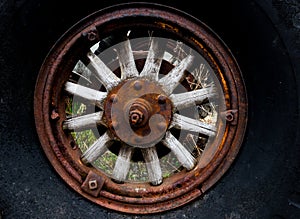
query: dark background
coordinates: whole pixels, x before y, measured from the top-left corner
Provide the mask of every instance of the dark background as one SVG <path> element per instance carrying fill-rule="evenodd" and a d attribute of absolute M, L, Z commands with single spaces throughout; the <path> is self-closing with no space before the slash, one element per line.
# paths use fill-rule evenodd
<path fill-rule="evenodd" d="M 72 190 L 56 173 L 45 156 L 38 139 L 35 128 L 33 112 L 33 97 L 35 82 L 41 65 L 48 52 L 57 39 L 74 24 L 85 16 L 106 6 L 124 1 L 76 1 L 39 0 L 0 0 L 0 156 L 0 218 L 146 218 L 189 218 L 236 219 L 271 218 L 300 219 L 300 169 L 299 120 L 300 46 L 300 2 L 296 0 L 240 0 L 195 2 L 190 0 L 156 1 L 182 10 L 200 19 L 210 27 L 221 37 L 231 50 L 239 63 L 244 77 L 249 99 L 249 121 L 244 143 L 233 165 L 220 181 L 202 197 L 178 209 L 155 215 L 139 216 L 123 214 L 102 208 L 85 199 Z"/>

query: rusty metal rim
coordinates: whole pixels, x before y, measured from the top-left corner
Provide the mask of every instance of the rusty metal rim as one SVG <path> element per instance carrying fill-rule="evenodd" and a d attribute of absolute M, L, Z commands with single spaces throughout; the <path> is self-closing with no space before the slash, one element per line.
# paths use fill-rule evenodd
<path fill-rule="evenodd" d="M 116 6 L 120 11 L 114 11 L 114 7 L 97 12 L 80 22 L 69 30 L 52 49 L 42 67 L 36 85 L 34 107 L 37 131 L 44 150 L 49 159 L 56 170 L 68 184 L 78 192 L 94 202 L 106 207 L 129 213 L 154 213 L 177 207 L 199 196 L 216 182 L 230 166 L 240 147 L 245 130 L 247 114 L 247 102 L 246 93 L 238 66 L 229 51 L 210 29 L 200 22 L 177 10 L 162 6 L 142 4 L 142 8 L 133 4 L 129 5 L 125 4 Z M 171 179 L 167 179 L 165 185 L 151 188 L 137 193 L 135 185 L 126 184 L 120 185 L 115 183 L 108 179 L 105 184 L 104 189 L 100 192 L 100 196 L 107 197 L 109 201 L 102 197 L 95 198 L 83 192 L 80 187 L 90 168 L 82 166 L 80 160 L 70 162 L 69 158 L 74 159 L 74 152 L 63 146 L 70 144 L 62 132 L 57 132 L 58 138 L 53 135 L 53 130 L 59 130 L 61 126 L 61 121 L 57 122 L 55 126 L 51 125 L 51 112 L 57 109 L 60 91 L 53 91 L 54 84 L 58 71 L 61 67 L 61 63 L 70 53 L 74 51 L 73 47 L 81 40 L 81 33 L 88 32 L 91 28 L 100 26 L 106 23 L 120 22 L 124 15 L 143 18 L 148 17 L 166 21 L 168 31 L 177 31 L 179 27 L 188 29 L 192 37 L 185 39 L 193 44 L 210 59 L 210 63 L 214 65 L 219 77 L 222 82 L 229 109 L 238 109 L 239 115 L 235 126 L 227 125 L 227 130 L 220 147 L 211 165 L 203 170 L 197 169 L 177 174 Z M 155 206 L 155 203 L 163 203 L 164 207 Z M 100 176 L 106 178 L 101 172 L 94 170 Z M 155 23 L 162 29 L 162 23 Z M 55 88 L 59 89 L 62 83 Z M 86 20 L 93 20 L 87 23 Z M 149 187 L 147 184 L 142 187 Z"/>

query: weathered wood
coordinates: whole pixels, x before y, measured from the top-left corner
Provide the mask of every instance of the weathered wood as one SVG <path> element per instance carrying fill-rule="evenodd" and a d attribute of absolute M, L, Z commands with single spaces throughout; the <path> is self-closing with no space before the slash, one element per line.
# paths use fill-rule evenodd
<path fill-rule="evenodd" d="M 147 57 L 144 67 L 141 73 L 140 74 L 141 77 L 147 77 L 148 79 L 158 81 L 158 77 L 163 57 L 165 50 L 166 43 L 164 40 L 155 38 L 151 40 L 151 43 Z"/>
<path fill-rule="evenodd" d="M 103 102 L 107 95 L 107 93 L 105 92 L 98 91 L 81 85 L 70 82 L 66 82 L 65 85 L 65 90 L 71 94 L 81 97 L 100 107 L 101 108 L 103 108 Z"/>
<path fill-rule="evenodd" d="M 196 163 L 196 160 L 192 155 L 176 138 L 169 132 L 167 132 L 166 135 L 165 139 L 162 142 L 165 146 L 172 150 L 172 151 L 175 155 L 180 163 L 188 170 L 189 170 L 193 169 Z"/>
<path fill-rule="evenodd" d="M 148 174 L 149 180 L 153 185 L 158 185 L 162 183 L 162 173 L 161 169 L 160 164 L 157 153 L 156 149 L 154 146 L 149 148 L 143 149 L 141 149 L 144 159 L 145 160 Z"/>
<path fill-rule="evenodd" d="M 121 79 L 125 79 L 133 77 L 137 77 L 139 74 L 137 70 L 133 54 L 129 38 L 123 43 L 122 43 L 118 46 L 116 50 L 118 54 L 118 57 L 121 70 Z"/>
<path fill-rule="evenodd" d="M 172 119 L 171 127 L 173 127 L 179 129 L 195 132 L 203 134 L 209 136 L 215 136 L 216 131 L 216 127 L 212 125 L 208 124 L 205 123 L 195 119 L 192 119 L 188 117 L 180 115 L 176 113 L 173 116 L 173 121 Z"/>
<path fill-rule="evenodd" d="M 89 147 L 83 154 L 81 158 L 83 163 L 91 163 L 96 160 L 99 156 L 103 155 L 107 150 L 107 147 L 112 144 L 112 140 L 109 136 L 107 132 L 106 132 L 95 141 L 94 144 Z"/>
<path fill-rule="evenodd" d="M 89 79 L 91 79 L 91 75 L 92 73 L 81 60 L 79 60 L 72 71 L 72 73 L 77 75 L 78 76 L 83 79 L 90 84 L 93 82 Z"/>
<path fill-rule="evenodd" d="M 217 93 L 214 87 L 206 87 L 208 88 L 204 88 L 197 90 L 187 92 L 178 94 L 172 94 L 170 97 L 174 105 L 177 109 L 181 109 L 189 107 L 195 105 L 200 102 L 201 102 L 207 98 L 209 98 L 214 97 Z"/>
<path fill-rule="evenodd" d="M 130 162 L 133 154 L 134 149 L 135 148 L 124 145 L 120 149 L 117 160 L 114 167 L 112 175 L 114 179 L 120 182 L 124 182 L 126 178 L 129 171 L 130 166 Z"/>
<path fill-rule="evenodd" d="M 72 130 L 84 129 L 85 128 L 94 127 L 98 124 L 102 124 L 103 123 L 102 120 L 103 111 L 99 111 L 99 112 L 94 113 L 80 116 L 68 119 L 66 119 L 63 123 L 63 129 Z"/>
<path fill-rule="evenodd" d="M 93 53 L 91 52 L 90 51 L 87 55 L 88 59 L 89 57 L 91 67 L 95 70 L 93 71 L 91 71 L 96 73 L 100 81 L 105 87 L 107 90 L 111 90 L 114 87 L 120 82 L 120 78 L 117 77 L 100 59 L 100 58 Z"/>
<path fill-rule="evenodd" d="M 181 61 L 178 65 L 173 68 L 168 74 L 159 80 L 159 83 L 163 88 L 167 95 L 170 95 L 176 87 L 177 87 L 181 80 L 184 75 L 184 71 L 187 70 L 190 65 L 191 65 L 194 58 L 194 56 L 190 55 L 187 56 L 187 57 L 182 60 Z"/>

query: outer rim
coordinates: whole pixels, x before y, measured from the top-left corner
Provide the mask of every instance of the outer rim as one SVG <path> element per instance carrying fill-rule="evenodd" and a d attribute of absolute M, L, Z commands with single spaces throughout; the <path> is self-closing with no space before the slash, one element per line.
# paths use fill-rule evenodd
<path fill-rule="evenodd" d="M 247 100 L 244 85 L 239 68 L 230 52 L 221 40 L 206 25 L 182 12 L 163 6 L 141 3 L 143 4 L 126 4 L 108 8 L 95 13 L 81 21 L 70 29 L 56 44 L 48 55 L 42 67 L 36 84 L 34 104 L 34 112 L 37 131 L 43 148 L 48 158 L 61 177 L 76 191 L 90 200 L 102 206 L 123 212 L 144 214 L 165 211 L 182 205 L 198 197 L 218 181 L 230 166 L 238 152 L 242 142 L 247 122 Z M 55 111 L 58 107 L 59 92 L 53 90 L 52 86 L 59 88 L 62 84 L 54 86 L 58 72 L 62 67 L 60 63 L 74 52 L 74 48 L 79 50 L 83 47 L 76 47 L 82 39 L 81 33 L 88 32 L 91 28 L 107 22 L 111 23 L 127 16 L 158 19 L 168 22 L 156 24 L 162 29 L 182 35 L 188 32 L 190 37 L 185 38 L 191 43 L 198 46 L 215 67 L 220 80 L 227 86 L 223 87 L 229 109 L 237 109 L 239 113 L 233 124 L 227 125 L 225 134 L 226 138 L 223 138 L 222 144 L 212 164 L 203 170 L 196 169 L 187 173 L 180 173 L 172 180 L 166 180 L 166 185 L 162 194 L 160 188 L 150 189 L 143 185 L 140 190 L 127 184 L 117 185 L 110 180 L 106 180 L 104 187 L 100 192 L 99 197 L 93 197 L 82 190 L 81 186 L 89 170 L 83 167 L 79 168 L 68 161 L 68 157 L 63 156 L 65 149 L 63 145 L 71 143 L 64 142 L 64 137 L 57 133 L 58 137 L 53 135 L 53 130 L 61 126 L 60 120 L 54 125 L 51 121 L 60 118 L 50 117 L 56 113 L 61 114 Z M 185 27 L 185 33 L 177 32 L 180 27 Z M 133 198 L 141 195 L 143 198 Z M 168 19 L 172 16 L 173 22 Z M 72 156 L 76 152 L 70 152 Z M 102 177 L 100 172 L 95 171 Z M 146 191 L 142 189 L 146 187 Z"/>

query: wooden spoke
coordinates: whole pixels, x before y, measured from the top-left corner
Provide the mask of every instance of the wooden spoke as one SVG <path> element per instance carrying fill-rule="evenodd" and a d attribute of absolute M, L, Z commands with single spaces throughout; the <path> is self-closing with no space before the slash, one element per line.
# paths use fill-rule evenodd
<path fill-rule="evenodd" d="M 167 132 L 166 135 L 165 139 L 162 142 L 163 144 L 173 151 L 178 160 L 187 170 L 192 170 L 196 163 L 196 160 L 192 155 L 176 138 L 169 132 Z"/>
<path fill-rule="evenodd" d="M 160 39 L 158 39 L 154 38 L 151 42 L 151 43 L 147 57 L 144 67 L 141 73 L 140 72 L 140 76 L 144 76 L 152 80 L 158 81 L 158 77 L 160 68 L 165 50 L 166 42 Z"/>
<path fill-rule="evenodd" d="M 114 167 L 113 172 L 112 174 L 114 179 L 120 182 L 123 182 L 126 178 L 129 171 L 130 165 L 130 161 L 132 157 L 134 149 L 133 147 L 130 147 L 126 145 L 123 145 L 120 150 L 118 156 L 117 160 Z"/>
<path fill-rule="evenodd" d="M 101 108 L 103 108 L 103 102 L 107 95 L 107 93 L 105 92 L 98 91 L 81 85 L 70 82 L 66 82 L 65 86 L 65 90 L 69 93 L 83 98 L 100 107 Z"/>
<path fill-rule="evenodd" d="M 209 136 L 215 136 L 216 131 L 216 127 L 205 123 L 195 119 L 188 118 L 188 117 L 177 114 L 174 114 L 173 116 L 173 120 L 171 126 L 178 129 L 190 131 L 200 133 Z"/>
<path fill-rule="evenodd" d="M 184 75 L 184 71 L 187 70 L 190 65 L 191 65 L 194 58 L 192 55 L 189 55 L 185 58 L 176 66 L 165 76 L 159 80 L 159 83 L 163 88 L 167 95 L 170 95 L 176 87 L 177 87 L 181 80 Z"/>
<path fill-rule="evenodd" d="M 119 46 L 117 48 L 118 57 L 121 70 L 121 79 L 125 79 L 135 77 L 137 77 L 139 74 L 137 70 L 133 54 L 131 46 L 130 41 L 128 38 L 126 41 Z"/>
<path fill-rule="evenodd" d="M 107 147 L 112 144 L 112 140 L 109 136 L 107 132 L 100 137 L 100 138 L 95 141 L 93 145 L 88 148 L 84 153 L 81 158 L 83 163 L 88 164 L 86 163 L 91 163 L 96 160 L 99 156 L 103 155 L 107 150 Z"/>
<path fill-rule="evenodd" d="M 76 117 L 68 119 L 66 119 L 63 123 L 63 129 L 68 130 L 80 130 L 91 127 L 95 127 L 95 125 L 100 124 L 105 124 L 102 122 L 102 118 L 103 112 L 101 111 L 94 113 Z"/>
<path fill-rule="evenodd" d="M 154 146 L 149 148 L 143 149 L 141 149 L 142 151 L 143 156 L 146 163 L 147 170 L 148 174 L 149 180 L 153 185 L 158 185 L 162 183 L 162 173 L 158 157 L 157 152 L 155 147 Z"/>
<path fill-rule="evenodd" d="M 91 52 L 89 52 L 87 56 L 89 58 L 91 67 L 92 67 L 94 71 L 97 75 L 100 81 L 105 87 L 107 90 L 111 90 L 114 87 L 120 82 L 120 78 L 119 78 L 102 62 L 98 56 Z"/>
<path fill-rule="evenodd" d="M 174 105 L 177 109 L 181 109 L 189 107 L 195 105 L 200 102 L 200 103 L 207 98 L 210 98 L 216 95 L 217 94 L 215 89 L 213 88 L 215 87 L 206 87 L 208 88 L 204 88 L 197 90 L 187 92 L 178 94 L 172 94 L 170 97 Z"/>

